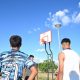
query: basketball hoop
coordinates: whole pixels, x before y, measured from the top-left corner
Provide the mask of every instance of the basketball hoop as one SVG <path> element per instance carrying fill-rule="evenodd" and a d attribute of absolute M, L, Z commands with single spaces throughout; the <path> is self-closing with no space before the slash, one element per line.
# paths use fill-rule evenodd
<path fill-rule="evenodd" d="M 43 37 L 41 40 L 42 44 L 45 44 L 46 42 Z"/>
<path fill-rule="evenodd" d="M 50 31 L 46 31 L 48 32 L 45 32 L 41 34 L 40 35 L 40 44 L 44 44 L 45 48 L 45 51 L 47 55 L 48 63 L 49 63 L 50 58 L 53 63 L 53 54 L 51 49 L 50 44 L 52 40 L 52 32 Z M 49 80 L 50 73 L 49 70 L 49 64 L 46 66 L 48 67 L 48 71 L 47 80 Z M 49 47 L 50 55 L 47 49 L 47 43 Z M 52 69 L 52 80 L 53 80 L 53 68 Z M 53 64 L 51 65 L 53 66 Z"/>
<path fill-rule="evenodd" d="M 40 42 L 41 46 L 43 43 L 45 47 L 45 51 L 47 55 L 48 63 L 49 63 L 50 58 L 53 63 L 53 54 L 51 49 L 50 44 L 52 40 L 52 32 L 50 31 L 46 31 L 48 32 L 45 32 L 41 34 L 40 35 Z M 49 70 L 49 64 L 46 66 L 48 67 L 48 71 L 47 80 L 49 80 L 50 73 Z M 48 43 L 50 54 L 47 49 L 47 45 Z M 52 69 L 52 80 L 53 80 L 53 68 Z M 55 66 L 51 66 L 53 67 Z"/>
<path fill-rule="evenodd" d="M 43 44 L 48 43 L 52 41 L 52 35 L 51 31 L 47 31 L 47 32 L 40 34 L 40 44 Z"/>

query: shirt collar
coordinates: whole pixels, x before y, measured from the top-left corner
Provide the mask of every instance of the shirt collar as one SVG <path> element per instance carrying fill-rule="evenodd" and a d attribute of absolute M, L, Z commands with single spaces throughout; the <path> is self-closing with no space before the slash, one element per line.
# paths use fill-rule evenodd
<path fill-rule="evenodd" d="M 11 51 L 16 52 L 20 50 L 11 49 Z"/>
<path fill-rule="evenodd" d="M 68 50 L 66 49 L 71 50 L 71 48 L 67 48 L 62 50 Z"/>

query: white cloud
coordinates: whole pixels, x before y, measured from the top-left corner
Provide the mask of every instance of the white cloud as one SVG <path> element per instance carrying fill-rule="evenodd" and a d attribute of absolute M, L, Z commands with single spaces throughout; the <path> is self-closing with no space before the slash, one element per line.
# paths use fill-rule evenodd
<path fill-rule="evenodd" d="M 69 13 L 69 10 L 68 9 L 64 9 L 62 12 L 61 10 L 55 13 L 56 16 L 61 17 L 63 17 L 67 14 L 65 13 Z"/>
<path fill-rule="evenodd" d="M 38 30 L 40 30 L 39 26 L 37 29 Z"/>
<path fill-rule="evenodd" d="M 80 2 L 78 4 L 80 9 Z"/>
<path fill-rule="evenodd" d="M 63 9 L 65 10 L 60 11 L 62 10 L 57 11 L 54 15 L 53 13 L 51 20 L 52 18 L 52 22 L 54 26 L 56 23 L 60 23 L 64 25 L 68 25 L 70 22 L 71 21 L 68 15 L 69 11 L 68 9 Z M 48 20 L 49 20 L 49 19 L 48 18 Z"/>
<path fill-rule="evenodd" d="M 69 10 L 67 9 L 62 10 L 66 13 L 69 13 Z"/>
<path fill-rule="evenodd" d="M 50 26 L 55 27 L 54 25 L 59 23 L 63 25 L 64 26 L 68 25 L 72 23 L 80 23 L 80 12 L 76 12 L 70 13 L 71 12 L 67 9 L 63 9 L 65 10 L 60 10 L 52 14 L 53 13 L 50 13 L 51 15 L 50 14 L 48 19 L 47 17 L 47 23 L 48 25 L 51 24 Z"/>
<path fill-rule="evenodd" d="M 59 17 L 61 17 L 65 15 L 66 14 L 62 11 L 58 11 L 58 13 L 57 11 L 55 15 Z"/>
<path fill-rule="evenodd" d="M 68 16 L 64 16 L 61 21 L 62 21 L 63 25 L 66 25 L 70 23 L 71 21 L 69 17 Z"/>
<path fill-rule="evenodd" d="M 56 65 L 60 64 L 59 63 L 59 61 L 58 60 L 54 60 Z"/>
<path fill-rule="evenodd" d="M 42 52 L 46 51 L 42 48 L 40 49 L 35 50 L 38 52 Z"/>
<path fill-rule="evenodd" d="M 37 63 L 43 63 L 44 61 L 44 59 L 34 58 L 34 61 Z"/>
<path fill-rule="evenodd" d="M 33 32 L 31 31 L 26 32 L 29 34 L 30 34 Z"/>
<path fill-rule="evenodd" d="M 32 33 L 42 30 L 38 27 L 37 28 L 33 28 L 33 29 L 28 31 L 27 33 L 29 34 L 33 34 Z"/>
<path fill-rule="evenodd" d="M 74 13 L 72 16 L 72 19 L 73 23 L 80 23 L 80 13 L 76 13 L 78 12 Z"/>
<path fill-rule="evenodd" d="M 33 29 L 34 32 L 38 31 L 36 30 L 38 29 Z"/>
<path fill-rule="evenodd" d="M 78 23 L 80 23 L 80 13 L 78 13 L 75 18 L 75 22 Z"/>

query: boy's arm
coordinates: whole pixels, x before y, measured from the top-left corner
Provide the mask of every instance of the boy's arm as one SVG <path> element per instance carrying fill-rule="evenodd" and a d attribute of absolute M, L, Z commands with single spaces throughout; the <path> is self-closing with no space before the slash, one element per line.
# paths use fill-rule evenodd
<path fill-rule="evenodd" d="M 37 73 L 37 70 L 35 66 L 32 66 L 30 69 L 31 73 L 28 79 L 28 80 L 32 80 L 36 77 Z"/>
<path fill-rule="evenodd" d="M 25 68 L 27 67 L 23 68 L 23 71 L 22 76 L 23 80 L 25 80 L 27 69 Z"/>
<path fill-rule="evenodd" d="M 80 71 L 80 57 L 79 59 L 79 73 Z"/>
<path fill-rule="evenodd" d="M 37 74 L 37 70 L 36 63 L 31 60 L 27 60 L 25 64 L 25 65 L 29 70 L 30 68 L 30 75 L 28 79 L 29 80 L 34 80 L 34 78 L 35 78 Z"/>
<path fill-rule="evenodd" d="M 58 79 L 59 80 L 63 80 L 63 75 L 64 63 L 64 53 L 61 52 L 58 57 L 59 61 L 59 66 L 58 77 L 57 75 Z"/>

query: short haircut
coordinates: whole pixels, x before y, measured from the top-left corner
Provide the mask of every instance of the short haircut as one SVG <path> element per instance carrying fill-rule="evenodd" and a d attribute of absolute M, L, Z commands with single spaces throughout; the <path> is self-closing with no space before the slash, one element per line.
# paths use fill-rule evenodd
<path fill-rule="evenodd" d="M 32 57 L 34 58 L 34 55 L 30 55 L 29 58 Z"/>
<path fill-rule="evenodd" d="M 67 43 L 67 41 L 70 45 L 71 43 L 71 42 L 69 38 L 64 38 L 63 40 L 62 38 L 61 44 L 65 43 L 63 42 Z"/>
<path fill-rule="evenodd" d="M 22 43 L 22 38 L 21 37 L 17 35 L 14 35 L 10 37 L 10 43 L 11 47 L 21 47 Z"/>

